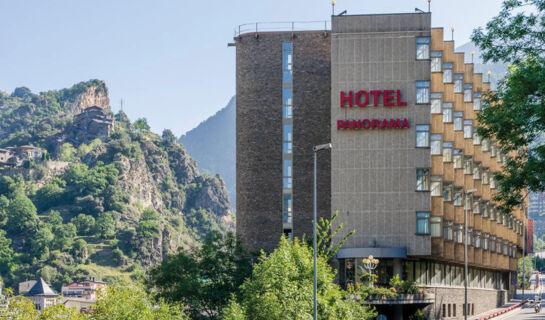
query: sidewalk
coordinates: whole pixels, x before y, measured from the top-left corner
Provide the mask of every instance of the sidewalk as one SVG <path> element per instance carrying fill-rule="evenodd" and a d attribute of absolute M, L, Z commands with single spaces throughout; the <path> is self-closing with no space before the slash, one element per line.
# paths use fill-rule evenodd
<path fill-rule="evenodd" d="M 475 316 L 470 317 L 467 319 L 474 320 L 488 319 L 492 319 L 495 318 L 490 316 L 504 314 L 513 310 L 515 310 L 520 306 L 522 302 L 521 299 L 513 299 L 503 306 L 502 307 L 490 310 Z M 525 294 L 525 295 L 528 299 L 529 294 Z"/>

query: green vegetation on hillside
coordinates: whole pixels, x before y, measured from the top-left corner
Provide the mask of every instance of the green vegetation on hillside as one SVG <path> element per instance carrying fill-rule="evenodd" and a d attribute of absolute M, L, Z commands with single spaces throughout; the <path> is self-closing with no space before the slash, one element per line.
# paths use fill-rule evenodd
<path fill-rule="evenodd" d="M 144 118 L 133 124 L 123 112 L 115 115 L 114 131 L 110 137 L 77 144 L 62 138 L 72 120 L 74 106 L 69 104 L 79 99 L 77 95 L 82 92 L 94 92 L 104 87 L 102 82 L 91 81 L 60 91 L 52 91 L 36 95 L 25 89 L 17 89 L 12 95 L 2 94 L 0 101 L 0 129 L 0 146 L 14 146 L 31 143 L 39 147 L 48 147 L 51 161 L 38 161 L 31 166 L 15 168 L 0 168 L 0 280 L 13 289 L 19 281 L 42 277 L 58 291 L 62 284 L 78 278 L 95 277 L 112 282 L 142 280 L 146 269 L 161 262 L 164 257 L 181 247 L 186 249 L 198 245 L 212 229 L 224 233 L 233 227 L 225 186 L 218 177 L 199 174 L 194 162 L 167 130 L 160 136 L 151 132 Z M 40 126 L 45 116 L 49 119 L 61 119 L 47 130 L 40 130 L 40 137 L 36 136 L 34 130 Z"/>

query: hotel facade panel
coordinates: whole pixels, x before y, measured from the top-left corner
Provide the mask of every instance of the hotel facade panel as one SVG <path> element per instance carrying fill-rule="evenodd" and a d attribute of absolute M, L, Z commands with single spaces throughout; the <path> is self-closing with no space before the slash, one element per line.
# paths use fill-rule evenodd
<path fill-rule="evenodd" d="M 481 98 L 490 87 L 481 74 L 473 73 L 473 65 L 464 63 L 464 55 L 454 51 L 454 41 L 443 41 L 443 28 L 431 28 L 431 13 L 407 14 L 333 16 L 331 31 L 273 32 L 241 34 L 235 38 L 237 50 L 237 231 L 250 249 L 274 250 L 282 232 L 292 238 L 311 234 L 312 214 L 312 146 L 332 141 L 333 149 L 318 154 L 318 205 L 320 217 L 330 217 L 335 212 L 339 213 L 336 222 L 345 226 L 337 241 L 353 228 L 357 231 L 344 245 L 337 255 L 338 279 L 342 286 L 355 285 L 362 277 L 362 258 L 371 254 L 379 258 L 378 281 L 385 285 L 394 274 L 413 281 L 435 293 L 435 302 L 429 305 L 405 307 L 405 313 L 424 306 L 432 317 L 463 318 L 463 281 L 464 241 L 468 242 L 469 282 L 469 314 L 477 314 L 495 307 L 509 297 L 515 285 L 516 259 L 522 254 L 523 230 L 528 217 L 520 210 L 505 216 L 496 210 L 493 198 L 497 186 L 493 177 L 507 157 L 495 142 L 480 138 L 476 132 L 476 116 L 482 108 Z M 467 239 L 464 233 L 467 212 Z"/>

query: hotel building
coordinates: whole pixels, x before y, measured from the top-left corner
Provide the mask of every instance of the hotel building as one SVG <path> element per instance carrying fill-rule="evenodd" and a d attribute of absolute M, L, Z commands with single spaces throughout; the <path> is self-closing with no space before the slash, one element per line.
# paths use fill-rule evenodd
<path fill-rule="evenodd" d="M 300 31 L 259 31 L 241 32 L 235 37 L 237 90 L 237 232 L 250 249 L 274 250 L 282 233 L 294 238 L 312 234 L 313 146 L 331 142 L 332 150 L 318 152 L 318 216 L 328 218 L 335 212 L 339 213 L 336 223 L 342 223 L 344 228 L 337 241 L 353 228 L 356 232 L 337 254 L 338 282 L 345 287 L 360 281 L 363 271 L 361 259 L 371 254 L 379 259 L 378 282 L 385 285 L 393 274 L 414 281 L 433 296 L 433 300 L 417 301 L 399 308 L 377 306 L 379 312 L 389 317 L 406 318 L 417 309 L 425 309 L 430 318 L 463 318 L 463 288 L 464 242 L 468 243 L 469 315 L 478 314 L 503 304 L 513 292 L 516 282 L 517 258 L 522 255 L 523 231 L 527 218 L 520 210 L 504 216 L 496 210 L 493 198 L 496 187 L 494 172 L 500 171 L 506 156 L 493 140 L 483 139 L 476 134 L 477 114 L 481 111 L 483 95 L 491 88 L 480 73 L 474 73 L 474 66 L 464 62 L 464 54 L 455 52 L 454 41 L 444 41 L 443 28 L 431 28 L 431 13 L 356 15 L 332 16 L 331 29 Z M 467 210 L 467 239 L 464 234 Z"/>

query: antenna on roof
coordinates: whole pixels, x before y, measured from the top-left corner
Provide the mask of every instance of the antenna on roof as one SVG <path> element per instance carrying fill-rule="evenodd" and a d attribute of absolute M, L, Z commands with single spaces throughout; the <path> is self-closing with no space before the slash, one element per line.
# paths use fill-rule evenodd
<path fill-rule="evenodd" d="M 431 1 L 433 0 L 428 0 L 428 13 L 432 12 L 431 11 Z"/>

